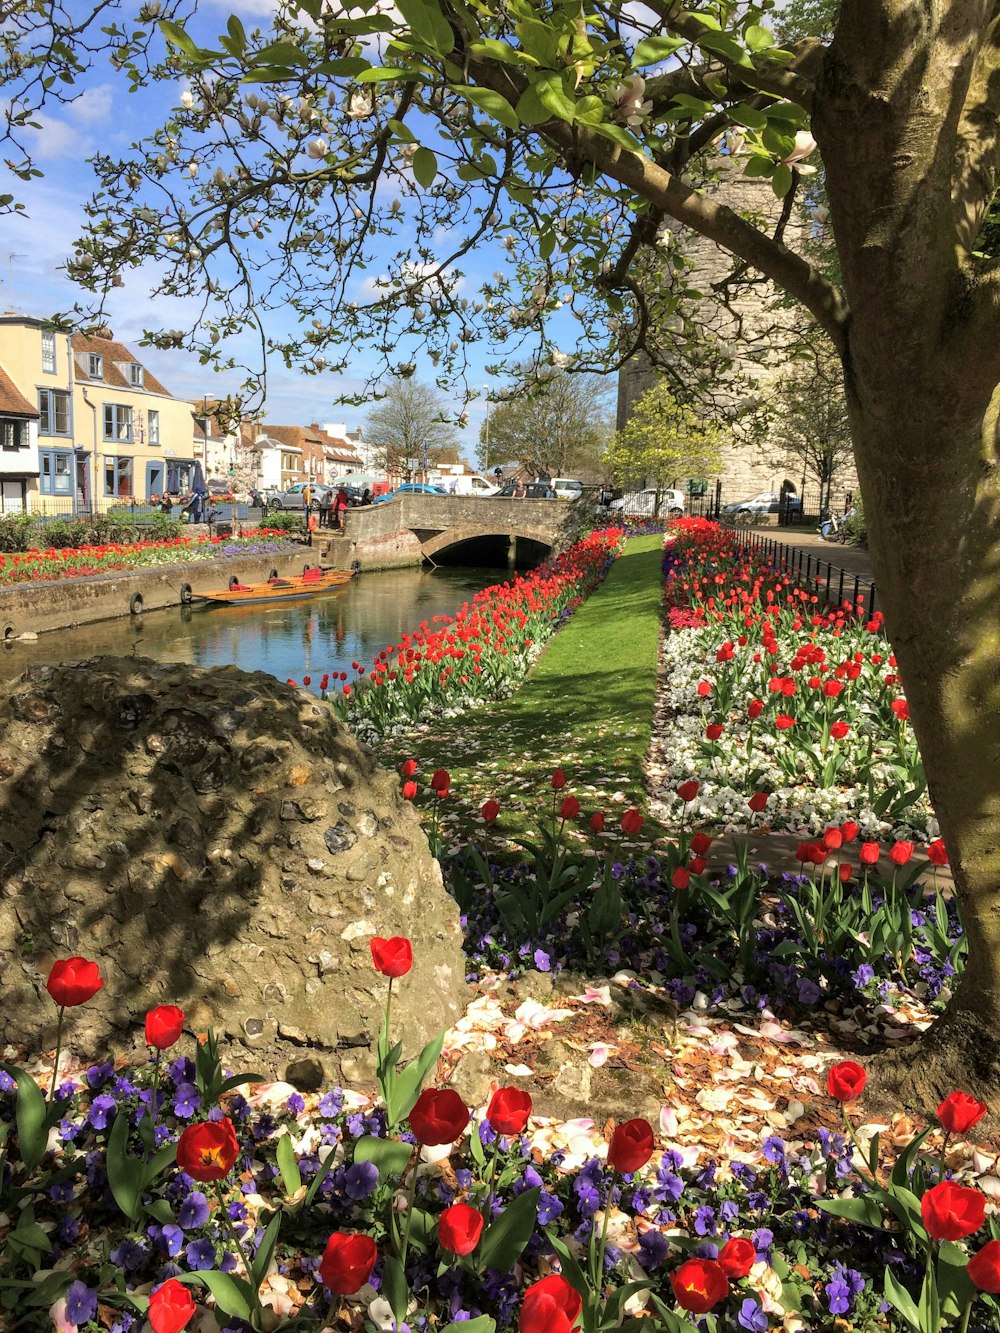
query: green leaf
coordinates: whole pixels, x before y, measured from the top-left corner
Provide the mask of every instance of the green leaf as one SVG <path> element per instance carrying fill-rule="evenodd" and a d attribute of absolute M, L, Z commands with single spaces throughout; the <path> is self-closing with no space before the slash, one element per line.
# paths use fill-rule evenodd
<path fill-rule="evenodd" d="M 916 1333 L 921 1333 L 921 1327 L 918 1309 L 912 1298 L 896 1279 L 891 1270 L 887 1268 L 884 1277 L 884 1293 L 887 1300 L 898 1312 Z"/>
<path fill-rule="evenodd" d="M 50 1305 L 67 1291 L 76 1276 L 73 1272 L 61 1271 L 52 1271 L 41 1281 L 31 1285 L 31 1291 L 20 1296 L 18 1302 L 26 1307 L 46 1307 Z"/>
<path fill-rule="evenodd" d="M 261 1284 L 267 1272 L 278 1240 L 282 1216 L 281 1212 L 275 1212 L 267 1227 L 263 1238 L 252 1263 L 252 1271 L 251 1276 L 254 1287 L 259 1290 Z"/>
<path fill-rule="evenodd" d="M 302 1184 L 300 1172 L 296 1160 L 290 1135 L 286 1133 L 279 1138 L 276 1148 L 276 1160 L 283 1184 L 285 1194 L 290 1197 L 296 1193 Z"/>
<path fill-rule="evenodd" d="M 804 108 L 799 104 L 788 101 L 771 103 L 766 108 L 766 113 L 769 119 L 785 120 L 800 124 L 806 124 L 809 119 Z"/>
<path fill-rule="evenodd" d="M 180 1274 L 178 1280 L 187 1285 L 204 1285 L 214 1298 L 217 1306 L 224 1314 L 249 1321 L 253 1303 L 252 1289 L 244 1278 L 212 1270 L 188 1274 Z"/>
<path fill-rule="evenodd" d="M 829 1200 L 824 1199 L 817 1201 L 817 1206 L 823 1211 L 835 1216 L 844 1218 L 874 1230 L 882 1230 L 883 1214 L 874 1197 L 867 1195 L 860 1198 Z"/>
<path fill-rule="evenodd" d="M 754 130 L 762 130 L 767 124 L 767 116 L 763 111 L 744 105 L 729 108 L 728 115 L 734 122 Z"/>
<path fill-rule="evenodd" d="M 670 57 L 679 49 L 687 43 L 681 38 L 669 36 L 658 36 L 642 39 L 636 47 L 632 59 L 632 64 L 637 67 L 641 67 L 656 64 Z"/>
<path fill-rule="evenodd" d="M 189 56 L 195 56 L 199 55 L 199 49 L 183 27 L 171 21 L 163 20 L 159 24 L 160 30 L 167 42 Z"/>
<path fill-rule="evenodd" d="M 744 40 L 750 52 L 757 52 L 768 48 L 774 45 L 773 35 L 767 28 L 755 24 L 749 26 L 744 33 Z"/>
<path fill-rule="evenodd" d="M 520 122 L 514 108 L 501 94 L 490 89 L 485 89 L 462 84 L 454 86 L 453 91 L 464 97 L 480 110 L 506 128 L 516 131 L 520 128 Z"/>
<path fill-rule="evenodd" d="M 397 1323 L 401 1323 L 406 1313 L 410 1293 L 401 1259 L 394 1255 L 386 1257 L 383 1265 L 382 1292 L 389 1303 Z"/>
<path fill-rule="evenodd" d="M 4 1064 L 0 1066 L 17 1083 L 16 1119 L 19 1155 L 26 1169 L 30 1172 L 40 1163 L 45 1153 L 47 1140 L 45 1099 L 33 1078 L 25 1071 L 11 1065 Z"/>
<path fill-rule="evenodd" d="M 490 1315 L 481 1315 L 462 1323 L 448 1323 L 439 1333 L 495 1333 L 496 1325 L 495 1321 Z"/>
<path fill-rule="evenodd" d="M 107 1143 L 105 1158 L 109 1186 L 116 1203 L 126 1218 L 131 1219 L 136 1215 L 142 1183 L 143 1163 L 128 1153 L 127 1146 L 129 1127 L 129 1115 L 123 1110 L 116 1115 Z"/>
<path fill-rule="evenodd" d="M 356 82 L 364 84 L 384 81 L 405 79 L 410 71 L 403 67 L 369 67 L 356 76 Z"/>
<path fill-rule="evenodd" d="M 420 186 L 426 189 L 431 187 L 436 177 L 438 168 L 436 155 L 429 149 L 422 147 L 415 152 L 412 162 L 412 170 L 415 179 Z"/>
<path fill-rule="evenodd" d="M 448 55 L 454 48 L 455 42 L 453 30 L 434 0 L 397 0 L 397 7 L 417 42 L 427 46 L 439 54 Z"/>
<path fill-rule="evenodd" d="M 707 33 L 698 37 L 697 44 L 702 48 L 710 51 L 739 66 L 753 68 L 747 52 L 736 39 L 725 33 Z"/>
<path fill-rule="evenodd" d="M 151 1184 L 168 1167 L 176 1160 L 177 1141 L 164 1144 L 153 1156 L 148 1163 L 145 1173 L 145 1184 Z"/>
<path fill-rule="evenodd" d="M 477 1252 L 480 1263 L 485 1268 L 494 1268 L 502 1272 L 512 1270 L 534 1231 L 537 1217 L 537 1204 L 541 1189 L 537 1187 L 526 1191 L 513 1200 L 499 1217 L 487 1227 L 480 1241 Z"/>
<path fill-rule="evenodd" d="M 405 1170 L 413 1151 L 411 1145 L 394 1139 L 382 1139 L 372 1136 L 365 1136 L 357 1141 L 354 1152 L 355 1163 L 370 1161 L 378 1167 L 380 1181 L 385 1181 L 391 1177 L 401 1175 Z"/>
<path fill-rule="evenodd" d="M 176 1220 L 172 1208 L 166 1199 L 158 1198 L 150 1201 L 145 1207 L 145 1212 L 162 1225 L 174 1224 Z"/>
<path fill-rule="evenodd" d="M 418 1098 L 424 1081 L 428 1074 L 436 1065 L 443 1047 L 444 1032 L 441 1032 L 426 1045 L 417 1058 L 397 1077 L 393 1095 L 393 1105 L 388 1109 L 390 1125 L 396 1125 L 407 1116 Z"/>
<path fill-rule="evenodd" d="M 771 178 L 774 194 L 780 199 L 786 195 L 792 184 L 792 168 L 784 163 L 777 163 Z"/>
<path fill-rule="evenodd" d="M 333 1166 L 336 1155 L 337 1149 L 333 1146 L 322 1161 L 321 1167 L 311 1181 L 304 1200 L 304 1207 L 307 1208 L 311 1205 L 323 1183 Z"/>

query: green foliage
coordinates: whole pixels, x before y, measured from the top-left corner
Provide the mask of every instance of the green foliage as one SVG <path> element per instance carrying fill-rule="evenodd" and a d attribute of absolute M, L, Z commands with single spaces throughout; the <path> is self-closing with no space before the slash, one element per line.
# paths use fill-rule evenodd
<path fill-rule="evenodd" d="M 866 521 L 863 500 L 859 493 L 853 500 L 855 512 L 846 522 L 846 528 L 848 539 L 852 544 L 867 548 L 868 542 Z"/>
<path fill-rule="evenodd" d="M 490 406 L 488 428 L 485 419 L 479 433 L 479 460 L 488 471 L 497 463 L 520 462 L 528 472 L 570 477 L 578 471 L 595 472 L 613 428 L 609 406 L 609 383 L 596 375 L 569 374 L 561 369 L 524 366 L 519 373 L 528 390 Z"/>
<path fill-rule="evenodd" d="M 184 525 L 165 514 L 151 511 L 138 516 L 128 510 L 85 518 L 59 517 L 51 519 L 28 515 L 22 515 L 0 518 L 0 552 L 23 552 L 33 549 L 73 549 L 85 546 L 171 539 L 182 534 Z"/>
<path fill-rule="evenodd" d="M 613 440 L 604 457 L 605 466 L 618 482 L 634 482 L 648 479 L 658 487 L 681 486 L 686 478 L 703 476 L 717 471 L 721 461 L 721 434 L 716 424 L 704 420 L 689 406 L 678 401 L 664 380 L 646 391 L 635 406 L 625 427 Z"/>

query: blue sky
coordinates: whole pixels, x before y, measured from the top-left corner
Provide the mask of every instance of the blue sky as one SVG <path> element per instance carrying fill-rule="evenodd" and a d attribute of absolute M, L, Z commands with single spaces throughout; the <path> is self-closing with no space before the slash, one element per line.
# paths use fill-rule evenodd
<path fill-rule="evenodd" d="M 81 94 L 71 105 L 52 104 L 39 118 L 42 129 L 32 134 L 32 151 L 43 178 L 6 186 L 26 205 L 26 215 L 0 216 L 0 307 L 40 317 L 66 308 L 86 296 L 60 271 L 84 222 L 83 207 L 92 190 L 93 176 L 86 157 L 98 150 L 126 156 L 130 144 L 160 124 L 183 85 L 160 84 L 129 94 L 127 81 L 101 62 L 80 82 Z M 274 423 L 345 422 L 350 429 L 363 422 L 366 408 L 339 405 L 333 401 L 339 392 L 359 391 L 364 379 L 363 350 L 357 360 L 357 381 L 327 373 L 312 377 L 300 376 L 277 364 L 270 365 L 267 416 Z M 151 311 L 147 281 L 141 271 L 123 273 L 124 285 L 111 293 L 107 308 L 116 338 L 135 346 L 144 327 L 180 328 L 191 325 L 193 306 L 181 300 L 159 298 Z M 211 393 L 220 396 L 239 387 L 238 375 L 219 375 L 184 352 L 144 348 L 138 353 L 174 395 L 193 399 Z M 233 5 L 227 0 L 205 0 L 192 33 L 207 44 L 224 29 L 227 15 L 236 10 L 249 28 L 265 22 L 271 6 L 264 0 Z M 486 375 L 483 364 L 496 359 L 487 346 L 472 346 L 470 386 L 496 386 L 499 381 Z M 482 398 L 468 404 L 469 424 L 461 434 L 465 451 L 472 458 L 485 410 Z M 476 266 L 488 273 L 497 262 L 486 255 L 464 265 L 474 284 Z M 435 380 L 433 366 L 417 355 L 417 378 L 429 382 Z"/>

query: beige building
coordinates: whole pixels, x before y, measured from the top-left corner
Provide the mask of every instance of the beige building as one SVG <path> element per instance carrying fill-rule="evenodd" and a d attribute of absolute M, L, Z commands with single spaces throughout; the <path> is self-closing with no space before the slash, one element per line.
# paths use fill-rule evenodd
<path fill-rule="evenodd" d="M 159 501 L 166 489 L 175 495 L 189 490 L 194 464 L 191 403 L 174 398 L 138 358 L 107 329 L 102 337 L 58 332 L 41 320 L 17 314 L 0 315 L 0 364 L 20 398 L 33 408 L 35 419 L 15 415 L 0 402 L 0 419 L 21 420 L 34 447 L 35 465 L 18 478 L 5 472 L 2 499 L 5 513 L 21 504 L 32 512 L 56 514 L 98 511 Z"/>

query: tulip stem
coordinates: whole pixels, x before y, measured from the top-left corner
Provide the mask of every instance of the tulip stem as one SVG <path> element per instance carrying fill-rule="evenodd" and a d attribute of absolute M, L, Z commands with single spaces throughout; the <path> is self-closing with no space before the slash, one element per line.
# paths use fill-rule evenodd
<path fill-rule="evenodd" d="M 64 1006 L 59 1006 L 58 1014 L 55 1055 L 51 1081 L 47 1100 L 49 1104 L 53 1103 L 56 1088 L 61 1052 L 64 1015 L 65 1011 Z"/>
<path fill-rule="evenodd" d="M 134 1226 L 141 1208 L 142 1192 L 146 1183 L 146 1175 L 151 1157 L 156 1147 L 155 1133 L 160 1077 L 160 1066 L 159 1053 L 157 1050 L 153 1056 L 154 1067 L 150 1098 L 150 1127 L 148 1140 L 144 1141 L 142 1161 L 140 1170 L 139 1185 L 133 1212 L 129 1220 Z"/>
<path fill-rule="evenodd" d="M 969 1298 L 965 1307 L 959 1329 L 959 1333 L 968 1333 L 971 1311 L 974 1299 L 974 1295 Z"/>
<path fill-rule="evenodd" d="M 417 1175 L 420 1158 L 419 1149 L 413 1163 L 408 1200 L 407 1214 L 402 1243 L 400 1259 L 401 1266 L 405 1269 L 405 1265 L 411 1231 L 412 1217 L 415 1207 Z"/>
<path fill-rule="evenodd" d="M 251 1290 L 255 1313 L 261 1313 L 262 1311 L 258 1287 L 254 1284 L 252 1266 L 251 1262 L 234 1224 L 230 1218 L 221 1184 L 217 1182 L 216 1191 L 219 1208 L 219 1217 L 234 1246 L 246 1272 L 248 1284 Z"/>
<path fill-rule="evenodd" d="M 600 1240 L 595 1263 L 593 1253 L 593 1246 L 591 1246 L 592 1262 L 592 1284 L 595 1309 L 599 1306 L 603 1287 L 604 1262 L 606 1250 L 612 1195 L 614 1184 L 613 1174 L 609 1185 L 604 1207 Z"/>

